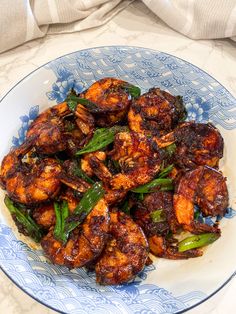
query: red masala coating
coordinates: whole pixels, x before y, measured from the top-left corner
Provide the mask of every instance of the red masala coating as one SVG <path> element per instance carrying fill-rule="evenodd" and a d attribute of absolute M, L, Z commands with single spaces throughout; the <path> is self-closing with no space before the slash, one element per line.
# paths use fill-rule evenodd
<path fill-rule="evenodd" d="M 110 212 L 110 230 L 109 228 L 110 239 L 107 244 L 103 253 L 102 254 L 95 267 L 97 282 L 104 285 L 110 285 L 121 284 L 130 280 L 136 276 L 144 267 L 148 257 L 149 250 L 147 241 L 142 230 L 131 218 L 131 217 L 121 212 L 115 212 Z"/>

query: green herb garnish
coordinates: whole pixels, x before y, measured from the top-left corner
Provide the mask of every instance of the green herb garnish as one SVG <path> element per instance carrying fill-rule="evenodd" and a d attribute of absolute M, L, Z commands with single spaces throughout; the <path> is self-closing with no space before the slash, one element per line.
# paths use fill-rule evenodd
<path fill-rule="evenodd" d="M 75 155 L 77 156 L 95 151 L 96 151 L 105 147 L 114 141 L 115 135 L 116 133 L 123 132 L 128 130 L 128 128 L 124 126 L 114 126 L 110 128 L 101 128 L 96 130 L 92 138 L 85 147 L 78 151 Z"/>
<path fill-rule="evenodd" d="M 170 156 L 171 156 L 175 153 L 176 149 L 176 144 L 174 143 L 171 144 L 166 147 L 166 150 L 169 155 Z"/>
<path fill-rule="evenodd" d="M 100 109 L 96 104 L 89 100 L 84 98 L 81 98 L 77 96 L 72 93 L 68 95 L 65 101 L 66 101 L 68 106 L 72 112 L 76 110 L 77 105 L 80 104 L 84 105 L 88 110 L 92 112 L 96 112 L 100 111 Z"/>
<path fill-rule="evenodd" d="M 29 214 L 16 207 L 10 198 L 6 195 L 4 199 L 4 202 L 6 206 L 9 210 L 12 216 L 16 219 L 19 224 L 23 226 L 24 229 L 30 237 L 31 237 L 37 242 L 39 242 L 43 236 L 43 234 L 42 230 L 39 225 L 36 224 Z"/>
<path fill-rule="evenodd" d="M 217 240 L 220 236 L 219 234 L 213 233 L 206 233 L 204 234 L 196 235 L 185 238 L 185 239 L 178 243 L 178 248 L 179 252 L 183 252 L 188 250 L 197 248 L 205 246 L 210 244 Z"/>
<path fill-rule="evenodd" d="M 132 98 L 138 98 L 141 94 L 141 89 L 137 86 L 130 84 L 126 83 L 128 84 L 126 84 L 122 87 L 129 93 Z"/>
<path fill-rule="evenodd" d="M 67 240 L 67 237 L 65 233 L 65 222 L 68 216 L 69 216 L 69 212 L 68 205 L 66 201 L 63 201 L 62 204 L 60 204 L 56 202 L 54 203 L 54 207 L 56 218 L 56 223 L 54 229 L 54 237 L 58 240 L 65 244 Z"/>
<path fill-rule="evenodd" d="M 92 210 L 101 198 L 104 196 L 105 192 L 102 186 L 102 182 L 96 182 L 92 187 L 85 192 L 82 198 L 77 206 L 74 211 L 73 214 L 68 217 L 65 224 L 65 229 L 64 235 L 67 240 L 69 236 L 69 233 L 81 224 L 87 216 Z"/>
<path fill-rule="evenodd" d="M 166 219 L 163 209 L 159 209 L 157 210 L 156 210 L 150 214 L 151 217 L 153 222 L 156 223 L 166 221 Z"/>
<path fill-rule="evenodd" d="M 150 193 L 154 192 L 158 190 L 173 190 L 173 188 L 172 179 L 164 178 L 157 178 L 148 183 L 138 187 L 134 189 L 132 189 L 132 192 L 137 193 Z M 159 189 L 154 189 L 157 188 Z"/>
<path fill-rule="evenodd" d="M 173 163 L 165 168 L 158 174 L 157 178 L 146 184 L 140 186 L 132 190 L 132 192 L 136 193 L 140 193 L 139 199 L 141 200 L 143 199 L 143 195 L 142 194 L 155 192 L 156 191 L 158 190 L 163 191 L 168 191 L 173 190 L 173 183 L 172 179 L 168 178 L 164 178 L 173 170 Z M 159 189 L 154 189 L 157 188 Z"/>
<path fill-rule="evenodd" d="M 158 174 L 158 178 L 164 178 L 173 170 L 174 166 L 172 163 L 171 165 L 170 165 L 165 168 Z"/>
<path fill-rule="evenodd" d="M 144 195 L 145 194 L 141 193 L 138 195 L 138 199 L 142 201 L 143 199 L 144 201 Z"/>

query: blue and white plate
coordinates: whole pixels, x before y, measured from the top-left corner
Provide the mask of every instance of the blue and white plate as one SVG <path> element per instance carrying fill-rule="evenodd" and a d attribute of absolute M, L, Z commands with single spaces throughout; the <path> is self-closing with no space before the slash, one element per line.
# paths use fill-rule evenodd
<path fill-rule="evenodd" d="M 225 141 L 225 153 L 221 165 L 227 179 L 230 195 L 230 207 L 225 217 L 221 220 L 222 237 L 206 249 L 203 257 L 181 261 L 173 261 L 154 258 L 154 263 L 137 276 L 133 282 L 124 285 L 103 287 L 96 284 L 94 274 L 88 273 L 83 268 L 70 271 L 65 267 L 61 267 L 50 264 L 44 257 L 42 250 L 29 239 L 18 233 L 3 201 L 4 192 L 0 191 L 0 264 L 2 269 L 21 289 L 40 302 L 60 312 L 75 314 L 124 313 L 181 313 L 204 301 L 221 288 L 234 275 L 236 268 L 236 218 L 232 219 L 235 215 L 236 203 L 236 100 L 220 83 L 203 71 L 190 63 L 168 54 L 144 48 L 113 46 L 83 50 L 58 58 L 33 72 L 17 84 L 1 101 L 0 130 L 0 161 L 12 146 L 18 146 L 24 139 L 26 130 L 33 119 L 44 109 L 64 100 L 68 91 L 73 87 L 80 92 L 99 79 L 108 76 L 123 79 L 141 87 L 143 92 L 147 91 L 150 87 L 157 86 L 175 95 L 182 95 L 188 111 L 188 118 L 202 122 L 211 121 L 220 129 Z M 212 223 L 210 218 L 207 223 Z"/>

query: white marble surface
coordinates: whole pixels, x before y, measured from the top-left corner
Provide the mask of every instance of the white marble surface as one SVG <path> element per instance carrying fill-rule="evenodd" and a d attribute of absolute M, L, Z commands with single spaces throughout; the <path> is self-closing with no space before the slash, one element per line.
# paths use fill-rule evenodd
<path fill-rule="evenodd" d="M 182 58 L 198 66 L 210 74 L 223 84 L 236 97 L 236 42 L 229 40 L 203 40 L 195 41 L 187 38 L 177 33 L 162 22 L 154 15 L 140 2 L 136 1 L 107 24 L 101 27 L 77 33 L 50 36 L 27 43 L 17 48 L 4 53 L 0 55 L 0 98 L 13 86 L 22 78 L 37 67 L 51 60 L 64 54 L 85 48 L 97 46 L 116 45 L 131 45 L 151 48 L 169 53 Z M 0 273 L 0 313 L 17 314 L 39 313 L 43 314 L 56 313 L 38 303 L 23 292 L 17 287 L 2 273 Z M 236 291 L 236 280 L 234 279 L 223 289 L 213 297 L 200 306 L 190 311 L 189 314 L 200 314 L 209 313 L 214 314 L 235 313 L 236 303 L 235 293 Z"/>

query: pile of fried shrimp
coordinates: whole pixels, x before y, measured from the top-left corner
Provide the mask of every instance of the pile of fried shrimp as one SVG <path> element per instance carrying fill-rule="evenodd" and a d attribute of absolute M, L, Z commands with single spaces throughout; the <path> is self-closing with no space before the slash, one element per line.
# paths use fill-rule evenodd
<path fill-rule="evenodd" d="M 20 232 L 40 243 L 48 259 L 54 264 L 66 266 L 70 268 L 85 267 L 90 271 L 95 271 L 97 283 L 104 285 L 114 285 L 128 282 L 152 262 L 150 252 L 155 256 L 170 259 L 186 259 L 201 256 L 203 252 L 202 247 L 211 244 L 222 235 L 218 224 L 228 209 L 228 192 L 225 178 L 219 168 L 219 161 L 223 156 L 223 139 L 218 129 L 210 123 L 198 123 L 194 121 L 186 121 L 186 111 L 181 96 L 174 96 L 155 87 L 142 95 L 140 88 L 125 81 L 114 78 L 104 78 L 95 82 L 86 90 L 79 94 L 71 89 L 65 101 L 43 111 L 30 125 L 24 142 L 5 156 L 1 163 L 0 176 L 1 187 L 6 191 L 5 202 Z M 206 216 L 215 217 L 213 226 L 204 222 Z"/>

